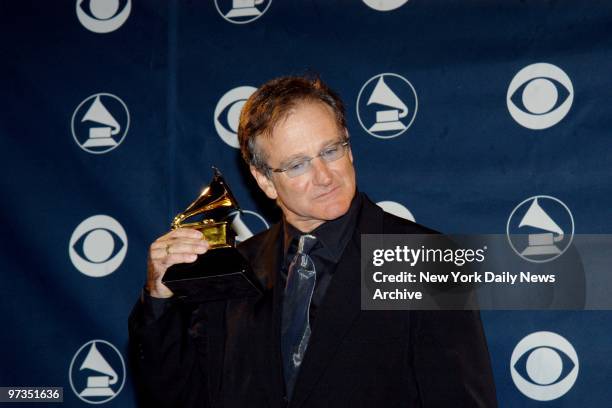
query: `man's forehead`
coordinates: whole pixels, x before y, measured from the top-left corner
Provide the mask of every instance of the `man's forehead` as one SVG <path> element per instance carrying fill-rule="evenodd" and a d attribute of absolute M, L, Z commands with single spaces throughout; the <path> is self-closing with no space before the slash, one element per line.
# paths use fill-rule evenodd
<path fill-rule="evenodd" d="M 271 144 L 274 149 L 282 145 L 298 142 L 305 144 L 324 144 L 328 141 L 332 142 L 345 135 L 345 130 L 339 128 L 334 112 L 329 106 L 321 102 L 301 102 L 288 110 L 284 116 L 278 120 L 270 131 L 260 134 L 257 138 L 257 142 L 262 141 L 261 146 Z"/>
<path fill-rule="evenodd" d="M 318 154 L 320 150 L 342 139 L 341 134 L 331 132 L 333 134 L 317 136 L 315 141 L 312 137 L 304 140 L 303 143 L 282 143 L 283 137 L 279 135 L 266 137 L 263 142 L 259 145 L 263 152 L 268 158 L 273 157 L 279 160 L 285 161 L 294 158 L 312 156 Z"/>
<path fill-rule="evenodd" d="M 319 115 L 323 114 L 326 122 L 332 122 L 336 123 L 336 117 L 332 108 L 324 102 L 316 100 L 303 100 L 294 102 L 287 109 L 283 109 L 281 114 L 277 117 L 271 133 L 276 129 L 284 127 L 289 121 L 289 123 L 298 115 L 307 112 L 315 112 Z"/>
<path fill-rule="evenodd" d="M 289 156 L 307 155 L 318 154 L 320 149 L 324 148 L 343 139 L 343 135 L 338 129 L 330 132 L 311 135 L 301 135 L 298 137 L 292 137 L 286 134 L 277 134 L 264 138 L 265 142 L 260 145 L 265 149 L 268 154 L 273 153 L 277 155 L 288 157 Z"/>

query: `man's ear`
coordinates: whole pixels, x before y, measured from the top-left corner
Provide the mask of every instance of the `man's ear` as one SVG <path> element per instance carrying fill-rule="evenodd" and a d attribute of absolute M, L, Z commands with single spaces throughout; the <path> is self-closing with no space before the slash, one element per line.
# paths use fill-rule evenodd
<path fill-rule="evenodd" d="M 278 195 L 275 187 L 271 179 L 267 177 L 267 175 L 262 172 L 251 164 L 249 167 L 251 173 L 255 179 L 259 187 L 266 195 L 269 199 L 275 200 Z"/>

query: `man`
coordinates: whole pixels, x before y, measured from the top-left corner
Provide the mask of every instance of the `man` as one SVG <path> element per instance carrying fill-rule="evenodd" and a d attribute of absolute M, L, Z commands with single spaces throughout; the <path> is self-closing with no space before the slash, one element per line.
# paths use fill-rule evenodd
<path fill-rule="evenodd" d="M 282 209 L 283 221 L 239 245 L 239 250 L 248 259 L 265 292 L 257 298 L 203 303 L 193 311 L 180 304 L 160 281 L 167 267 L 179 262 L 192 262 L 209 247 L 198 231 L 177 229 L 157 239 L 150 247 L 146 288 L 130 317 L 130 345 L 137 388 L 143 407 L 334 407 L 338 406 L 389 407 L 496 407 L 495 394 L 487 348 L 478 312 L 388 311 L 362 311 L 360 307 L 360 234 L 433 233 L 424 227 L 383 212 L 363 194 L 358 193 L 343 105 L 339 97 L 317 78 L 285 77 L 267 82 L 250 97 L 242 111 L 238 133 L 242 153 L 258 185 Z"/>

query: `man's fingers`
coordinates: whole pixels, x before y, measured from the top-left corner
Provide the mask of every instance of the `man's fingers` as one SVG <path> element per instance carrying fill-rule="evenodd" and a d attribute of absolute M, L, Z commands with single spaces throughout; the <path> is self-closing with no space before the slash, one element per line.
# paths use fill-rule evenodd
<path fill-rule="evenodd" d="M 167 233 L 161 238 L 185 238 L 200 239 L 204 236 L 200 231 L 190 228 L 178 228 Z"/>
<path fill-rule="evenodd" d="M 160 239 L 156 241 L 151 245 L 150 249 L 155 250 L 172 246 L 173 248 L 179 245 L 190 245 L 196 247 L 203 247 L 208 248 L 209 246 L 208 242 L 204 239 L 182 238 L 171 238 L 169 239 Z"/>
<path fill-rule="evenodd" d="M 152 243 L 150 247 L 150 257 L 153 259 L 158 259 L 171 253 L 192 253 L 203 254 L 209 247 L 209 243 L 203 239 L 199 239 L 180 237 L 172 237 L 170 238 L 161 238 Z"/>
<path fill-rule="evenodd" d="M 202 254 L 206 252 L 206 250 L 181 252 L 167 252 L 164 250 L 157 250 L 151 253 L 151 260 L 154 262 L 163 264 L 167 265 L 179 262 L 190 262 L 195 261 L 198 255 Z"/>
<path fill-rule="evenodd" d="M 208 244 L 199 243 L 193 244 L 182 242 L 170 242 L 163 250 L 169 254 L 202 254 L 208 250 Z"/>
<path fill-rule="evenodd" d="M 193 229 L 184 228 L 171 231 L 158 239 L 152 243 L 149 249 L 149 265 L 148 272 L 149 280 L 156 281 L 160 278 L 168 267 L 175 264 L 194 262 L 199 254 L 205 253 L 209 248 L 209 243 L 204 239 L 202 233 Z"/>
<path fill-rule="evenodd" d="M 175 264 L 184 263 L 189 263 L 194 262 L 197 258 L 197 254 L 192 254 L 178 253 L 176 254 L 171 254 L 167 256 L 166 256 L 164 264 L 168 267 Z"/>
<path fill-rule="evenodd" d="M 164 241 L 168 244 L 172 245 L 176 243 L 181 244 L 202 245 L 208 246 L 208 241 L 202 238 L 198 238 L 194 239 L 194 238 L 179 237 L 175 237 Z"/>
<path fill-rule="evenodd" d="M 201 240 L 188 239 L 184 238 L 180 238 L 162 241 L 157 241 L 151 245 L 150 252 L 150 259 L 155 262 L 158 262 L 165 265 L 170 265 L 175 263 L 188 262 L 193 262 L 197 257 L 197 255 L 205 253 L 209 248 L 208 242 Z M 177 257 L 173 255 L 181 255 Z"/>

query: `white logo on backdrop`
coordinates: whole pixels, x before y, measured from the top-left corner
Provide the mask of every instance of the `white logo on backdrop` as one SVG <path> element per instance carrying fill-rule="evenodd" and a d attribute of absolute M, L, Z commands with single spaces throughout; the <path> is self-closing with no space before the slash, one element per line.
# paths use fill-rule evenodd
<path fill-rule="evenodd" d="M 407 0 L 363 0 L 364 3 L 371 8 L 380 11 L 389 11 L 397 9 L 409 1 Z"/>
<path fill-rule="evenodd" d="M 115 219 L 105 215 L 96 215 L 86 219 L 78 225 L 72 234 L 69 244 L 69 256 L 74 266 L 82 273 L 91 277 L 104 277 L 115 271 L 123 261 L 127 252 L 128 240 L 124 229 Z"/>
<path fill-rule="evenodd" d="M 549 128 L 562 120 L 568 113 L 572 105 L 574 94 L 572 82 L 566 73 L 557 66 L 546 63 L 537 63 L 525 67 L 516 74 L 509 85 L 507 93 L 507 107 L 514 120 L 524 127 L 537 130 Z"/>
<path fill-rule="evenodd" d="M 397 137 L 406 131 L 412 124 L 416 116 L 418 105 L 417 93 L 411 83 L 402 76 L 392 73 L 382 73 L 371 78 L 361 87 L 357 100 L 357 114 L 359 122 L 365 131 L 375 137 L 384 139 Z"/>
<path fill-rule="evenodd" d="M 257 89 L 250 86 L 241 86 L 230 90 L 221 97 L 216 106 L 214 112 L 214 122 L 215 128 L 218 134 L 225 143 L 234 148 L 239 148 L 239 144 L 237 135 L 240 113 L 246 101 Z"/>
<path fill-rule="evenodd" d="M 525 396 L 538 401 L 548 401 L 556 399 L 567 393 L 573 386 L 578 376 L 579 370 L 579 362 L 577 353 L 571 343 L 561 336 L 553 332 L 540 331 L 531 334 L 522 339 L 516 346 L 511 356 L 510 365 L 511 375 L 515 385 Z M 520 371 L 526 374 L 526 379 Z"/>
<path fill-rule="evenodd" d="M 376 204 L 381 207 L 385 211 L 392 214 L 397 216 L 414 222 L 415 218 L 408 208 L 399 203 L 392 201 L 381 201 Z"/>
<path fill-rule="evenodd" d="M 550 261 L 562 255 L 572 242 L 574 231 L 574 221 L 570 210 L 563 202 L 556 198 L 544 195 L 530 197 L 523 201 L 514 208 L 507 221 L 507 238 L 513 250 L 522 258 L 528 261 L 539 263 Z"/>
<path fill-rule="evenodd" d="M 93 32 L 98 33 L 108 33 L 117 29 L 125 23 L 129 16 L 131 11 L 131 0 L 124 1 L 114 0 L 77 0 L 76 5 L 76 13 L 79 20 L 84 27 Z M 123 7 L 120 6 L 123 2 Z"/>
<path fill-rule="evenodd" d="M 241 242 L 246 240 L 256 234 L 269 228 L 268 222 L 260 215 L 254 211 L 247 210 L 237 211 L 229 215 L 234 217 L 232 223 L 232 227 L 237 234 L 236 239 L 237 242 Z"/>
<path fill-rule="evenodd" d="M 127 107 L 123 101 L 115 95 L 107 93 L 99 93 L 90 96 L 78 105 L 73 114 L 71 122 L 71 129 L 74 140 L 83 150 L 93 154 L 101 154 L 109 152 L 119 146 L 125 138 L 129 129 L 130 117 Z"/>
<path fill-rule="evenodd" d="M 215 5 L 220 15 L 227 21 L 237 24 L 243 24 L 251 22 L 262 16 L 267 10 L 273 0 L 215 0 Z"/>
<path fill-rule="evenodd" d="M 70 364 L 69 377 L 71 388 L 78 398 L 90 404 L 101 404 L 111 400 L 121 392 L 125 382 L 126 372 L 124 360 L 117 348 L 109 342 L 100 339 L 87 342 L 76 352 Z"/>

